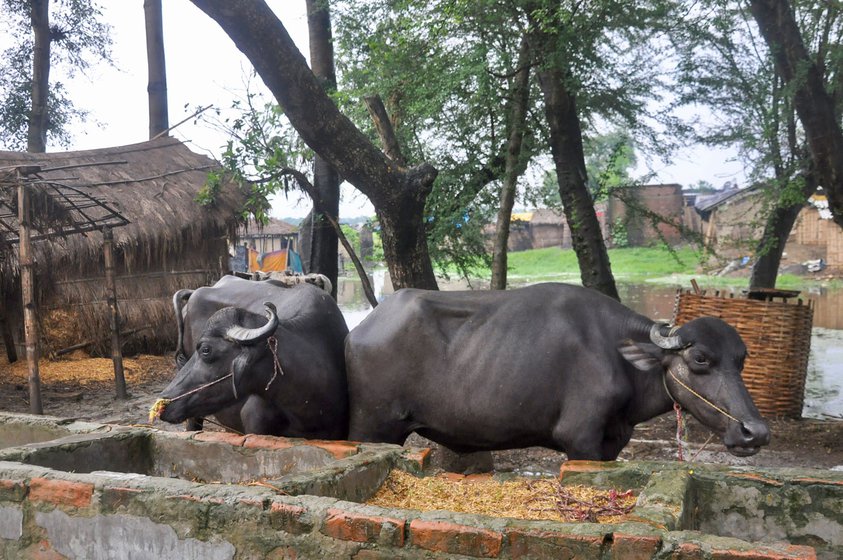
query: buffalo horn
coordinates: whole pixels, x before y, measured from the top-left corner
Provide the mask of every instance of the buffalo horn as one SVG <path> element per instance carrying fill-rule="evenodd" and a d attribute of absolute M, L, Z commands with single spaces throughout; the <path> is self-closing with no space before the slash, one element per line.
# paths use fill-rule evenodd
<path fill-rule="evenodd" d="M 249 344 L 269 337 L 276 329 L 278 325 L 278 319 L 275 306 L 269 302 L 264 303 L 266 310 L 265 310 L 268 321 L 264 326 L 252 329 L 246 328 L 239 325 L 235 325 L 229 328 L 226 333 L 226 338 L 241 344 Z"/>
<path fill-rule="evenodd" d="M 652 342 L 661 348 L 671 350 L 679 349 L 682 345 L 680 336 L 663 336 L 661 333 L 661 328 L 668 325 L 661 323 L 654 323 L 650 330 L 650 338 Z"/>

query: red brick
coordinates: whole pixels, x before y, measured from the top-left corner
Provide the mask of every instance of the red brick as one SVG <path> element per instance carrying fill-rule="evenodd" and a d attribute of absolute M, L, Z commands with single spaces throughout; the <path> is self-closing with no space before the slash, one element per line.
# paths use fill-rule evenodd
<path fill-rule="evenodd" d="M 32 544 L 22 551 L 19 558 L 29 560 L 68 560 L 68 558 L 53 549 L 50 542 L 46 540 L 43 540 Z"/>
<path fill-rule="evenodd" d="M 199 441 L 225 443 L 235 446 L 242 446 L 246 438 L 245 436 L 227 432 L 197 432 L 192 440 Z"/>
<path fill-rule="evenodd" d="M 367 543 L 378 543 L 383 532 L 384 528 L 394 527 L 389 541 L 381 544 L 397 547 L 404 547 L 405 535 L 405 519 L 376 516 L 371 516 L 332 508 L 328 510 L 321 532 L 326 535 L 336 539 Z"/>
<path fill-rule="evenodd" d="M 843 486 L 843 480 L 836 480 L 824 479 L 809 477 L 798 478 L 790 479 L 788 482 L 792 484 L 799 483 L 799 484 L 818 485 L 826 485 Z"/>
<path fill-rule="evenodd" d="M 674 549 L 670 557 L 673 560 L 703 560 L 705 557 L 705 553 L 699 545 L 692 543 L 680 543 Z"/>
<path fill-rule="evenodd" d="M 310 446 L 318 447 L 327 451 L 337 459 L 342 459 L 357 454 L 359 450 L 358 445 L 351 442 L 345 441 L 306 440 L 303 440 L 302 443 Z"/>
<path fill-rule="evenodd" d="M 33 478 L 30 483 L 29 500 L 34 501 L 48 502 L 58 505 L 65 505 L 75 507 L 85 507 L 91 504 L 94 488 L 92 484 L 83 483 L 52 479 L 38 478 Z"/>
<path fill-rule="evenodd" d="M 465 478 L 464 474 L 452 472 L 444 472 L 440 474 L 439 473 L 438 477 L 451 482 L 461 482 Z"/>
<path fill-rule="evenodd" d="M 270 521 L 273 528 L 292 534 L 303 534 L 312 531 L 312 524 L 307 519 L 307 510 L 303 507 L 277 502 L 272 502 L 269 509 Z"/>
<path fill-rule="evenodd" d="M 296 444 L 287 438 L 263 435 L 251 434 L 246 436 L 242 445 L 247 448 L 270 449 L 284 449 L 294 447 Z"/>
<path fill-rule="evenodd" d="M 568 460 L 561 465 L 559 479 L 564 479 L 567 474 L 597 472 L 606 470 L 610 468 L 606 462 L 581 460 Z"/>
<path fill-rule="evenodd" d="M 611 551 L 613 560 L 649 560 L 654 557 L 660 548 L 662 543 L 661 537 L 651 536 L 642 536 L 628 535 L 615 533 Z"/>
<path fill-rule="evenodd" d="M 741 473 L 737 472 L 728 473 L 728 476 L 747 480 L 756 481 L 768 485 L 780 487 L 784 485 L 784 483 L 778 480 L 763 476 L 759 474 L 746 472 Z"/>
<path fill-rule="evenodd" d="M 551 531 L 529 530 L 516 530 L 507 531 L 510 557 L 514 559 L 527 558 L 602 558 L 604 545 L 602 536 L 596 536 L 569 534 Z"/>
<path fill-rule="evenodd" d="M 26 496 L 27 488 L 22 482 L 4 479 L 0 480 L 0 501 L 12 501 L 19 502 L 24 500 Z"/>
<path fill-rule="evenodd" d="M 102 506 L 109 510 L 115 510 L 121 507 L 124 507 L 134 499 L 134 497 L 143 492 L 138 489 L 116 487 L 114 488 L 104 488 L 101 493 L 100 498 L 100 502 Z"/>
<path fill-rule="evenodd" d="M 403 455 L 409 461 L 415 462 L 420 470 L 424 470 L 428 468 L 432 451 L 430 448 L 423 448 L 412 451 L 405 451 Z"/>
<path fill-rule="evenodd" d="M 413 545 L 427 550 L 481 557 L 493 558 L 498 556 L 502 548 L 503 535 L 499 532 L 447 522 L 416 519 L 410 522 L 410 537 Z"/>

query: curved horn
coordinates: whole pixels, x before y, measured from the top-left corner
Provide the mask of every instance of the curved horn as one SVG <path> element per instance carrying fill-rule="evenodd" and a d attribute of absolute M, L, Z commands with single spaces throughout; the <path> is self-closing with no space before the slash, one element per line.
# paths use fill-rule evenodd
<path fill-rule="evenodd" d="M 650 330 L 650 340 L 655 344 L 661 348 L 671 350 L 679 349 L 682 345 L 681 339 L 678 335 L 665 337 L 661 333 L 661 328 L 669 325 L 662 323 L 654 323 Z"/>
<path fill-rule="evenodd" d="M 173 297 L 173 305 L 176 317 L 178 337 L 175 357 L 178 365 L 181 366 L 186 362 L 186 354 L 183 347 L 184 339 L 184 320 L 183 309 L 187 301 L 193 293 L 193 290 L 187 289 L 183 289 L 176 292 Z"/>
<path fill-rule="evenodd" d="M 251 344 L 267 338 L 275 331 L 278 325 L 278 320 L 276 308 L 271 302 L 264 302 L 266 315 L 268 320 L 264 326 L 252 329 L 246 328 L 239 325 L 235 325 L 231 327 L 226 331 L 225 338 L 236 342 L 240 344 Z"/>

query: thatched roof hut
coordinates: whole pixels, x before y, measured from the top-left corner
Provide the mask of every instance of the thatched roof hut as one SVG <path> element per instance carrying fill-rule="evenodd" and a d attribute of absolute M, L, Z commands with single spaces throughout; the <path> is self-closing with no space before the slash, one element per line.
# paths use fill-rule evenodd
<path fill-rule="evenodd" d="M 195 200 L 217 162 L 191 151 L 177 139 L 164 138 L 132 145 L 84 151 L 38 154 L 32 153 L 0 152 L 0 171 L 25 164 L 42 166 L 32 182 L 34 236 L 36 297 L 42 317 L 42 335 L 50 351 L 85 341 L 96 341 L 91 347 L 105 353 L 110 339 L 109 318 L 104 285 L 103 236 L 99 230 L 37 240 L 45 235 L 73 231 L 64 193 L 75 191 L 110 208 L 129 223 L 113 230 L 118 304 L 122 321 L 121 330 L 136 333 L 125 339 L 124 351 L 162 352 L 174 347 L 175 329 L 170 296 L 180 288 L 193 288 L 213 282 L 228 270 L 228 242 L 235 239 L 244 195 L 232 184 L 224 183 L 212 205 L 202 206 Z M 19 268 L 16 251 L 8 241 L 18 224 L 10 227 L 8 221 L 16 221 L 17 206 L 13 181 L 7 172 L 5 181 L 0 176 L 0 223 L 0 272 L 0 302 L 17 341 L 22 339 Z"/>

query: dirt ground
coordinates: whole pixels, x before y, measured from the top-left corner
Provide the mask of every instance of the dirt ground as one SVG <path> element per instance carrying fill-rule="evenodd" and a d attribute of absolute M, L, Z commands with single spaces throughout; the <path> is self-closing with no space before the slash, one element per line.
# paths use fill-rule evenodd
<path fill-rule="evenodd" d="M 58 362 L 49 362 L 41 366 L 43 408 L 46 415 L 118 424 L 148 424 L 148 410 L 174 374 L 171 356 L 142 356 L 126 359 L 124 368 L 130 398 L 124 401 L 116 399 L 111 359 L 92 360 L 80 354 Z M 706 446 L 702 446 L 711 433 L 692 418 L 687 418 L 685 458 L 702 462 L 767 467 L 799 467 L 843 470 L 843 420 L 769 419 L 773 439 L 770 445 L 755 456 L 742 458 L 729 455 L 716 437 Z M 669 413 L 638 426 L 629 445 L 622 452 L 620 460 L 678 460 L 675 414 Z M 556 473 L 565 458 L 564 454 L 540 448 L 494 452 L 494 469 L 501 471 L 515 471 L 542 474 Z M 21 362 L 10 366 L 0 359 L 0 411 L 29 413 L 26 364 Z M 157 422 L 154 427 L 166 430 L 181 430 L 182 426 Z M 407 444 L 425 445 L 425 440 L 413 435 Z"/>

